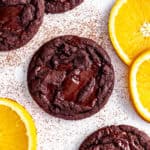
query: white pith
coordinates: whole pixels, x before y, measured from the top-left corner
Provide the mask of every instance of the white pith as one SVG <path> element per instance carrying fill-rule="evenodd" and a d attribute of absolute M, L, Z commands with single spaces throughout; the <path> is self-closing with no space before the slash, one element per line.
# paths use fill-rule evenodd
<path fill-rule="evenodd" d="M 140 30 L 144 37 L 150 37 L 150 23 L 145 22 L 142 26 Z"/>

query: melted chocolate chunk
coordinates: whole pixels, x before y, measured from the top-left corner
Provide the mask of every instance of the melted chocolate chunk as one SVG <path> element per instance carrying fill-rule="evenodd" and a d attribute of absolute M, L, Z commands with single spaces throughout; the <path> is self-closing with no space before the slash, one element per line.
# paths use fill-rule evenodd
<path fill-rule="evenodd" d="M 42 21 L 43 16 L 44 12 L 44 5 L 42 0 L 14 0 L 10 1 L 6 0 L 0 0 L 0 51 L 3 51 L 15 49 L 20 47 L 27 43 L 35 34 L 37 31 Z"/>
<path fill-rule="evenodd" d="M 74 8 L 84 1 L 85 0 L 45 0 L 45 6 L 46 10 L 45 8 L 46 13 L 60 13 L 70 10 Z"/>
<path fill-rule="evenodd" d="M 79 37 L 69 35 L 71 36 L 66 36 L 58 37 L 50 41 L 40 48 L 38 52 L 34 55 L 29 66 L 28 73 L 28 84 L 29 90 L 34 100 L 47 112 L 52 115 L 66 119 L 81 119 L 92 115 L 100 110 L 104 106 L 108 99 L 112 91 L 114 83 L 114 73 L 109 56 L 107 54 L 102 48 L 93 41 L 89 39 Z"/>
<path fill-rule="evenodd" d="M 101 129 L 100 129 L 88 137 L 87 138 L 82 144 L 79 149 L 80 150 L 150 150 L 150 137 L 143 132 L 138 130 L 139 129 L 130 126 L 124 125 L 118 125 L 120 126 L 115 126 L 105 127 Z"/>

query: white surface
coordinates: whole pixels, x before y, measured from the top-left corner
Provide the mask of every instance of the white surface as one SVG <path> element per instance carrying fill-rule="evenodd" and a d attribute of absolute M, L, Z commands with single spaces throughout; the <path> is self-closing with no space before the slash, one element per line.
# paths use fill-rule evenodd
<path fill-rule="evenodd" d="M 146 132 L 150 135 L 150 128 L 149 124 L 144 121 L 137 115 L 132 106 L 130 102 L 128 91 L 128 67 L 123 64 L 118 57 L 114 51 L 111 45 L 109 38 L 107 29 L 108 17 L 110 10 L 114 0 L 85 0 L 85 2 L 78 7 L 73 10 L 66 13 L 57 15 L 53 15 L 49 14 L 44 16 L 44 21 L 39 31 L 33 39 L 25 46 L 17 50 L 9 52 L 0 52 L 0 97 L 8 97 L 16 100 L 25 107 L 30 112 L 33 117 L 35 121 L 38 133 L 38 150 L 78 150 L 79 146 L 86 136 L 90 134 L 97 129 L 107 125 L 118 124 L 129 124 L 134 126 Z M 101 44 L 103 48 L 107 51 L 111 58 L 115 71 L 115 85 L 113 93 L 109 100 L 109 101 L 101 111 L 89 118 L 83 120 L 77 121 L 66 121 L 61 119 L 55 118 L 49 115 L 40 109 L 38 105 L 32 100 L 27 89 L 26 78 L 28 64 L 34 52 L 44 43 L 54 37 L 66 34 L 73 34 L 90 38 Z"/>

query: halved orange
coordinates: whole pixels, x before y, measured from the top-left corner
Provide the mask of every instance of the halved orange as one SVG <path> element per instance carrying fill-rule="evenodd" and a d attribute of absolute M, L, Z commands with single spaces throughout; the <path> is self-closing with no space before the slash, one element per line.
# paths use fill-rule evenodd
<path fill-rule="evenodd" d="M 36 129 L 33 121 L 31 117 L 24 107 L 12 100 L 5 98 L 0 98 L 0 150 L 36 150 Z"/>
<path fill-rule="evenodd" d="M 116 2 L 113 7 L 110 14 L 109 23 L 109 31 L 111 40 L 114 47 L 117 53 L 125 64 L 130 65 L 132 61 L 133 60 L 143 51 L 149 48 L 150 48 L 150 0 L 116 0 Z"/>
<path fill-rule="evenodd" d="M 129 79 L 129 83 L 130 91 L 133 103 L 137 112 L 147 121 L 150 122 L 150 48 L 149 50 L 143 53 L 135 60 L 131 66 L 130 70 Z"/>

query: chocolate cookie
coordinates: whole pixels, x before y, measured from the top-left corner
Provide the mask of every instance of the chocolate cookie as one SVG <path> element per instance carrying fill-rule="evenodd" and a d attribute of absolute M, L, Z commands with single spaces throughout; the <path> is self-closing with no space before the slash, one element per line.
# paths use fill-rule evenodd
<path fill-rule="evenodd" d="M 70 10 L 74 8 L 84 1 L 85 0 L 45 0 L 45 6 L 46 10 L 45 8 L 46 13 L 60 13 Z"/>
<path fill-rule="evenodd" d="M 0 0 L 0 51 L 5 51 L 15 49 L 20 47 L 26 44 L 35 34 L 38 30 L 38 29 L 41 24 L 44 12 L 44 4 L 43 0 Z"/>
<path fill-rule="evenodd" d="M 64 36 L 58 37 L 50 41 L 40 48 L 38 52 L 34 55 L 29 66 L 28 73 L 28 84 L 29 90 L 34 100 L 47 112 L 52 115 L 66 119 L 74 119 L 72 120 L 81 119 L 90 116 L 100 110 L 104 106 L 108 99 L 112 91 L 114 83 L 114 71 L 109 57 L 105 51 L 98 45 L 92 40 L 75 36 Z"/>
<path fill-rule="evenodd" d="M 80 150 L 150 150 L 150 137 L 143 132 L 138 130 L 139 129 L 130 126 L 124 125 L 121 125 L 117 126 L 111 126 L 100 129 L 88 137 L 82 144 L 79 149 Z"/>

